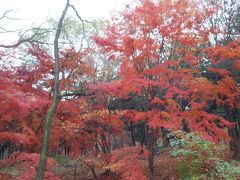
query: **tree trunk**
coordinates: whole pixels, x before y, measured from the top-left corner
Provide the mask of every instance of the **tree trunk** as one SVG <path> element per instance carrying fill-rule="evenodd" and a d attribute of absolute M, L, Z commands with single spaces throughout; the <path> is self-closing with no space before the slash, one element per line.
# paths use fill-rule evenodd
<path fill-rule="evenodd" d="M 235 122 L 237 124 L 233 127 L 230 127 L 228 130 L 229 135 L 233 138 L 230 143 L 230 147 L 234 154 L 233 155 L 233 159 L 239 161 L 240 161 L 240 133 L 239 128 L 240 114 L 239 109 L 232 110 L 226 105 L 224 108 L 228 121 L 229 119 L 231 122 Z"/>
<path fill-rule="evenodd" d="M 147 149 L 149 152 L 150 153 L 148 159 L 149 177 L 149 180 L 154 180 L 154 151 L 153 144 L 154 140 L 153 142 L 153 137 L 152 133 L 151 133 L 149 128 L 148 127 L 146 122 L 145 127 L 145 132 L 147 147 Z"/>
<path fill-rule="evenodd" d="M 74 175 L 73 180 L 76 180 L 77 174 L 77 166 L 79 162 L 81 159 L 80 158 L 78 159 L 77 160 L 74 166 Z"/>
<path fill-rule="evenodd" d="M 42 180 L 44 176 L 45 166 L 46 168 L 48 150 L 50 137 L 51 124 L 52 124 L 53 117 L 55 113 L 59 103 L 60 98 L 59 91 L 59 74 L 60 70 L 59 55 L 59 48 L 58 41 L 62 30 L 63 22 L 65 16 L 67 12 L 69 5 L 69 0 L 67 0 L 67 2 L 61 17 L 59 20 L 57 30 L 55 35 L 54 44 L 54 58 L 55 62 L 54 73 L 54 78 L 53 97 L 53 101 L 46 115 L 46 119 L 44 132 L 42 149 L 41 151 L 39 163 L 37 173 L 35 179 L 38 180 Z"/>
<path fill-rule="evenodd" d="M 240 139 L 239 138 L 235 141 L 235 145 L 233 159 L 237 161 L 240 161 Z"/>
<path fill-rule="evenodd" d="M 238 108 L 236 108 L 232 111 L 234 122 L 236 122 L 236 125 L 234 129 L 234 144 L 233 153 L 234 151 L 233 159 L 237 161 L 240 161 L 240 113 Z"/>
<path fill-rule="evenodd" d="M 134 135 L 135 127 L 133 123 L 130 123 L 130 128 L 131 136 L 132 146 L 136 146 Z"/>
<path fill-rule="evenodd" d="M 96 174 L 95 169 L 93 166 L 92 168 L 90 168 L 93 175 L 94 179 L 98 179 Z"/>

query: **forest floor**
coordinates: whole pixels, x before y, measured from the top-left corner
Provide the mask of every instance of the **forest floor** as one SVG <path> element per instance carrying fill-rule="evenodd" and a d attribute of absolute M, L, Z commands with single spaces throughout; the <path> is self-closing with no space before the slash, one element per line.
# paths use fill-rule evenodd
<path fill-rule="evenodd" d="M 154 158 L 154 162 L 155 178 L 157 180 L 179 180 L 180 178 L 178 171 L 178 163 L 182 158 L 172 156 L 171 153 L 172 148 L 161 148 L 156 154 Z M 97 180 L 93 177 L 93 173 L 85 165 L 80 163 L 81 162 L 76 163 L 76 160 L 70 160 L 65 157 L 60 157 L 63 159 L 57 159 L 58 162 L 61 162 L 54 169 L 55 173 L 63 180 Z M 8 180 L 15 179 L 19 174 L 19 172 L 15 166 L 4 168 L 0 168 L 0 180 Z M 122 178 L 118 175 L 112 172 L 105 172 L 101 167 L 95 169 L 96 175 L 98 180 L 121 180 Z M 148 166 L 147 159 L 142 159 L 141 161 L 142 167 L 143 165 L 144 172 L 147 176 Z M 231 154 L 227 157 L 230 158 Z"/>
<path fill-rule="evenodd" d="M 171 148 L 164 148 L 155 155 L 154 160 L 155 179 L 158 180 L 179 180 L 180 178 L 178 171 L 178 161 L 181 159 L 177 157 L 173 157 L 170 152 L 171 152 Z M 100 180 L 118 180 L 122 179 L 122 178 L 115 174 L 110 172 L 106 173 L 104 171 L 96 169 L 97 179 Z M 87 172 L 85 168 L 79 164 L 77 168 L 78 169 L 76 173 L 77 174 L 76 179 L 77 180 L 95 180 L 91 172 L 87 171 L 89 172 L 88 174 L 84 174 L 84 172 Z M 59 167 L 60 169 L 56 170 L 63 175 L 60 176 L 63 180 L 74 179 L 74 170 L 71 168 L 67 168 Z M 148 164 L 147 159 L 140 160 L 145 173 L 147 176 L 148 170 Z"/>
<path fill-rule="evenodd" d="M 166 148 L 158 152 L 155 157 L 154 160 L 155 179 L 158 180 L 174 180 L 181 179 L 179 178 L 177 165 L 180 158 L 172 157 L 170 153 L 170 148 Z M 85 165 L 80 163 L 76 163 L 76 160 L 68 161 L 70 160 L 65 157 L 58 157 L 58 162 L 60 162 L 55 168 L 54 170 L 57 175 L 63 180 L 95 180 L 91 171 Z M 10 180 L 14 179 L 18 176 L 20 175 L 19 170 L 15 167 L 17 166 L 6 166 L 8 167 L 0 168 L 0 180 Z M 123 179 L 116 174 L 112 172 L 108 172 L 106 173 L 103 169 L 99 168 L 95 168 L 96 175 L 98 180 L 118 180 Z M 148 170 L 148 166 L 147 159 L 142 159 L 141 162 L 145 174 L 147 175 Z"/>

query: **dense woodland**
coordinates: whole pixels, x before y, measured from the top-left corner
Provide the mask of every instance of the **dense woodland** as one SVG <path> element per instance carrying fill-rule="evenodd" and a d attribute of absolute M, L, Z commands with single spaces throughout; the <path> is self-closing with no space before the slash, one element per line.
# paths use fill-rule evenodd
<path fill-rule="evenodd" d="M 52 179 L 108 179 L 112 180 L 179 179 L 236 179 L 240 177 L 240 22 L 240 2 L 235 0 L 137 0 L 127 5 L 123 11 L 114 13 L 111 20 L 98 19 L 85 21 L 70 0 L 66 0 L 66 5 L 59 19 L 50 18 L 46 25 L 22 31 L 18 42 L 11 44 L 0 42 L 0 179 Z M 8 18 L 8 10 L 0 17 L 0 21 Z M 0 27 L 0 33 L 6 33 L 5 27 Z"/>

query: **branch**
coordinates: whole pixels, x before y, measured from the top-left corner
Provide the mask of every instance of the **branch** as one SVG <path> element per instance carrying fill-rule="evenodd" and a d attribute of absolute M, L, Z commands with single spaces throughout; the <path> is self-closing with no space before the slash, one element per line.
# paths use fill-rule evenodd
<path fill-rule="evenodd" d="M 91 92 L 89 93 L 88 93 L 84 91 L 70 91 L 72 92 L 68 91 L 64 91 L 66 92 L 61 92 L 60 94 L 60 98 L 72 96 L 91 96 L 95 94 Z"/>
<path fill-rule="evenodd" d="M 0 30 L 3 30 L 0 32 L 1 34 L 6 33 L 14 33 L 16 31 L 11 31 L 4 28 L 5 27 L 0 27 Z"/>
<path fill-rule="evenodd" d="M 41 35 L 46 34 L 44 33 L 48 33 L 51 31 L 47 30 L 49 31 L 46 30 L 45 32 L 40 32 L 39 34 L 38 30 L 39 31 L 41 26 L 37 28 L 34 28 L 28 30 L 23 33 L 23 35 L 21 35 L 19 39 L 16 43 L 8 45 L 4 44 L 0 44 L 0 48 L 15 48 L 19 46 L 24 43 L 29 42 L 29 43 L 36 42 L 38 43 L 39 42 L 38 40 L 34 40 L 35 37 Z M 38 31 L 29 37 L 27 38 L 23 38 L 24 34 L 31 30 L 34 30 L 37 29 Z M 9 32 L 11 32 L 10 30 Z"/>
<path fill-rule="evenodd" d="M 13 11 L 14 10 L 7 10 L 7 12 L 6 10 L 0 18 L 1 21 L 3 19 L 6 18 L 10 20 L 20 20 L 20 19 L 8 17 L 7 14 Z"/>
<path fill-rule="evenodd" d="M 82 19 L 80 15 L 78 13 L 75 7 L 73 6 L 75 5 L 70 5 L 71 8 L 72 6 L 72 8 L 76 14 L 76 15 L 80 20 L 81 22 L 92 23 L 92 22 Z"/>
<path fill-rule="evenodd" d="M 26 42 L 33 42 L 31 41 L 33 38 L 33 36 L 30 37 L 25 39 L 19 39 L 17 43 L 9 45 L 0 44 L 0 47 L 3 48 L 15 48 L 22 44 Z"/>
<path fill-rule="evenodd" d="M 70 6 L 76 14 L 76 15 L 81 22 L 82 26 L 83 37 L 81 41 L 81 45 L 82 47 L 83 40 L 85 37 L 85 29 L 84 22 L 88 23 L 92 23 L 92 22 L 82 19 L 82 18 L 79 14 L 75 7 L 73 6 L 75 5 L 70 5 Z"/>

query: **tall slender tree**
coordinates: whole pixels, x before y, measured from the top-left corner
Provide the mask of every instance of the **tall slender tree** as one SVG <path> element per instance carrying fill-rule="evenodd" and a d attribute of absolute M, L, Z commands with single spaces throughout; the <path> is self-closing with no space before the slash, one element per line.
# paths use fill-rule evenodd
<path fill-rule="evenodd" d="M 64 18 L 65 18 L 67 12 L 70 5 L 69 0 L 67 0 L 66 4 L 60 19 L 59 20 L 54 40 L 54 62 L 55 60 L 54 67 L 54 81 L 53 94 L 53 98 L 52 103 L 46 115 L 45 127 L 44 132 L 42 148 L 40 156 L 39 164 L 38 169 L 36 176 L 36 180 L 42 180 L 44 176 L 45 166 L 46 168 L 48 150 L 50 137 L 51 126 L 53 118 L 58 106 L 60 100 L 59 83 L 60 62 L 59 47 L 59 38 L 62 30 Z"/>

